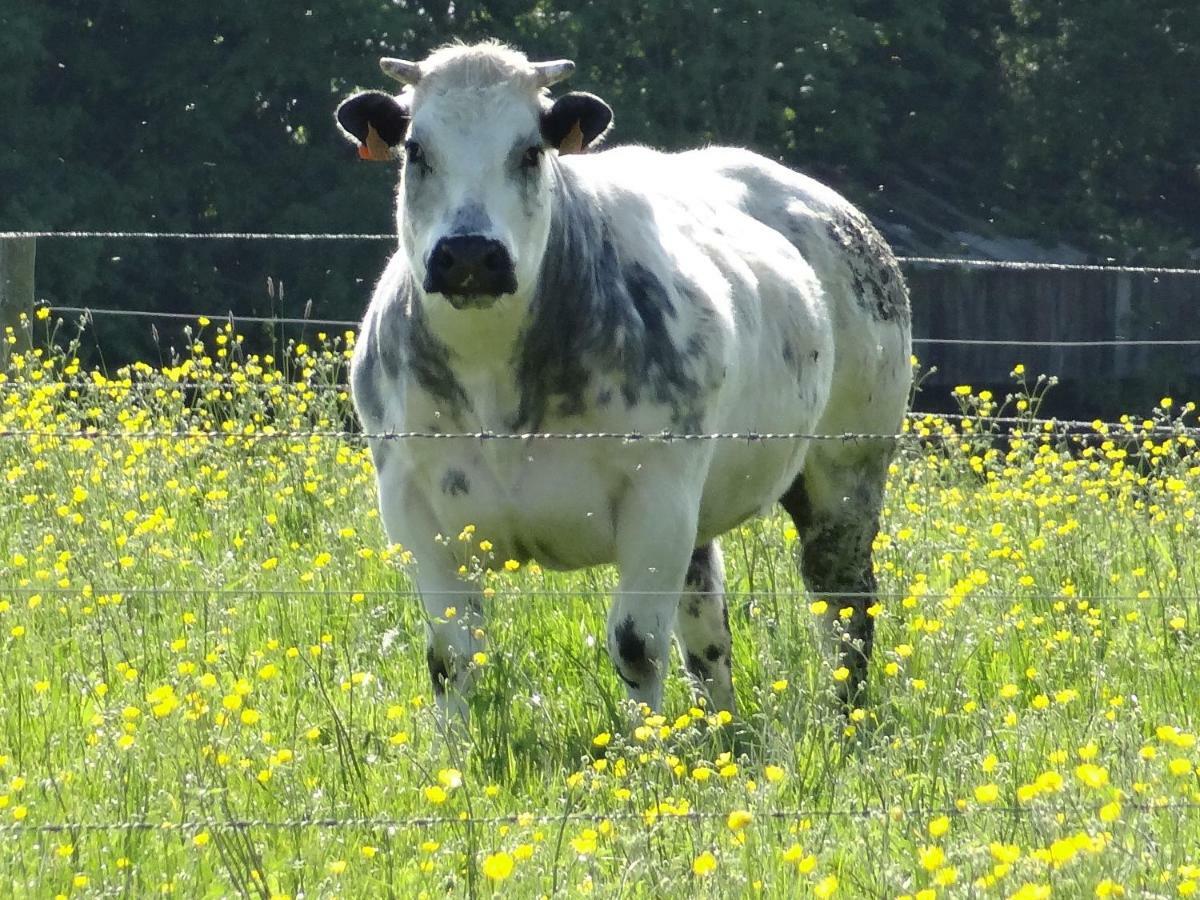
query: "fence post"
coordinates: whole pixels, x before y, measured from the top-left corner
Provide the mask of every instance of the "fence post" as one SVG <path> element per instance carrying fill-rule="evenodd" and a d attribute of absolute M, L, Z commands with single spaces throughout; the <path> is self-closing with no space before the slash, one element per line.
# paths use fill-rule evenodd
<path fill-rule="evenodd" d="M 34 309 L 35 285 L 35 265 L 36 243 L 35 238 L 2 238 L 0 242 L 0 369 L 6 369 L 10 348 L 5 328 L 12 327 L 19 335 L 19 323 L 22 312 L 31 317 Z"/>

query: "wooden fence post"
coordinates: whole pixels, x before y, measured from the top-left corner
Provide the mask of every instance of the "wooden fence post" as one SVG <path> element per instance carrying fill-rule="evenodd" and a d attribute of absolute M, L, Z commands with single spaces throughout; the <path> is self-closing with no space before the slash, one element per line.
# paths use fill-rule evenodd
<path fill-rule="evenodd" d="M 8 341 L 6 329 L 11 326 L 16 334 L 20 334 L 19 323 L 22 312 L 31 317 L 34 311 L 36 242 L 34 238 L 2 238 L 0 242 L 0 370 L 6 368 L 11 347 Z"/>

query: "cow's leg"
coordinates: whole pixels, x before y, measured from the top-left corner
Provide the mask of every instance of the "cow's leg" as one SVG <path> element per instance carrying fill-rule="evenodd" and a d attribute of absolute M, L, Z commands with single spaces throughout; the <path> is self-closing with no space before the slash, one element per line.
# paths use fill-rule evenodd
<path fill-rule="evenodd" d="M 828 602 L 824 625 L 835 665 L 848 669 L 848 677 L 839 683 L 839 697 L 850 706 L 864 702 L 866 673 L 873 642 L 874 618 L 866 611 L 875 604 L 877 587 L 872 560 L 872 544 L 877 533 L 888 464 L 892 454 L 892 445 L 879 442 L 849 445 L 831 442 L 815 445 L 808 454 L 804 470 L 780 500 L 792 518 L 801 538 L 800 563 L 808 588 Z"/>
<path fill-rule="evenodd" d="M 733 712 L 735 707 L 731 670 L 732 644 L 725 594 L 725 578 L 723 558 L 719 543 L 715 540 L 694 549 L 692 554 L 677 615 L 675 630 L 686 669 L 710 701 L 713 708 Z"/>
<path fill-rule="evenodd" d="M 440 529 L 424 496 L 405 478 L 393 477 L 381 466 L 378 483 L 381 515 L 389 540 L 411 551 L 416 559 L 414 581 L 425 613 L 426 631 L 426 659 L 433 692 L 443 725 L 456 730 L 465 727 L 468 714 L 467 701 L 478 670 L 473 657 L 485 647 L 483 613 L 478 588 L 458 577 L 458 562 L 448 545 L 436 539 Z"/>
<path fill-rule="evenodd" d="M 670 652 L 670 639 L 694 542 L 699 504 L 687 482 L 678 481 L 682 473 L 659 466 L 646 465 L 639 473 L 638 483 L 631 486 L 619 504 L 615 523 L 619 582 L 608 618 L 608 650 L 619 675 L 626 684 L 630 698 L 655 710 L 661 707 L 663 682 Z"/>

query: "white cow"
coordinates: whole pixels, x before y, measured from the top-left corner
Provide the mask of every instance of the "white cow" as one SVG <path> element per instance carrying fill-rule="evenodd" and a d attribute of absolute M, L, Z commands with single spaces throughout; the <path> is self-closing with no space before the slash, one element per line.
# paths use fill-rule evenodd
<path fill-rule="evenodd" d="M 407 86 L 399 95 L 363 92 L 342 102 L 336 119 L 364 158 L 402 160 L 397 215 L 399 242 L 366 311 L 352 366 L 353 399 L 366 432 L 761 432 L 893 434 L 901 426 L 910 386 L 910 314 L 906 288 L 892 252 L 863 214 L 829 188 L 743 149 L 712 148 L 671 155 L 635 145 L 586 155 L 611 124 L 611 109 L 595 96 L 573 92 L 552 101 L 546 88 L 572 73 L 571 62 L 536 63 L 498 43 L 440 48 L 420 64 L 384 58 L 382 70 Z M 658 708 L 673 631 L 688 670 L 717 708 L 732 710 L 731 646 L 718 535 L 781 501 L 802 536 L 801 568 L 810 590 L 829 594 L 830 643 L 852 674 L 843 699 L 854 700 L 872 644 L 873 544 L 893 442 L 820 440 L 635 442 L 607 440 L 372 440 L 381 514 L 388 537 L 414 552 L 416 584 L 428 617 L 428 666 L 442 714 L 462 716 L 484 630 L 478 589 L 459 576 L 463 545 L 451 538 L 470 522 L 501 558 L 529 559 L 563 570 L 615 562 L 620 578 L 608 620 L 608 651 L 632 698 Z"/>

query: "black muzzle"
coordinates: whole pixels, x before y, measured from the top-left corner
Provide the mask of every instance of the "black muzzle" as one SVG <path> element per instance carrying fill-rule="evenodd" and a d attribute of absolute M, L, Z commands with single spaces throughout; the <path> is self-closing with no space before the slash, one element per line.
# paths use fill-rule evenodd
<path fill-rule="evenodd" d="M 442 238 L 435 245 L 428 261 L 424 288 L 427 293 L 442 293 L 456 308 L 485 305 L 479 301 L 493 300 L 504 294 L 515 293 L 517 288 L 514 264 L 506 247 L 499 241 L 479 235 L 461 235 Z"/>

